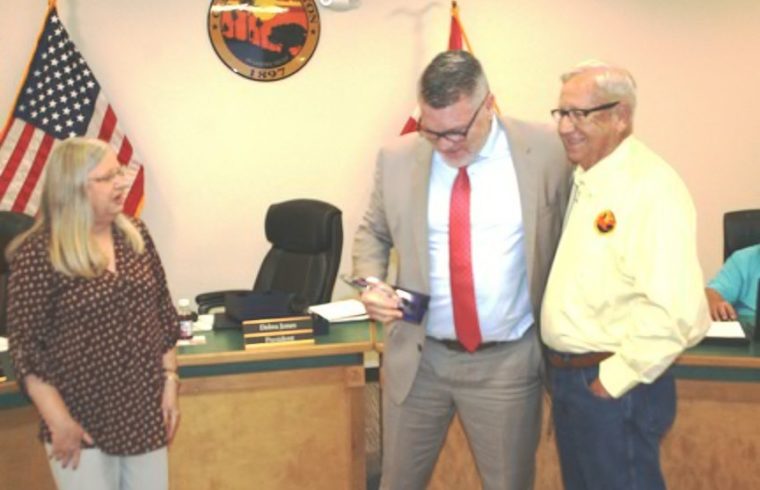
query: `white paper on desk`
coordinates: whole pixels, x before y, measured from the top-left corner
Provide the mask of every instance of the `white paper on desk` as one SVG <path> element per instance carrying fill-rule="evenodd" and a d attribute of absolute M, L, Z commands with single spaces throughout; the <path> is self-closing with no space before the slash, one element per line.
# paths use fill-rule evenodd
<path fill-rule="evenodd" d="M 177 346 L 185 346 L 206 345 L 206 339 L 205 335 L 195 335 L 189 339 L 179 339 L 177 342 Z"/>
<path fill-rule="evenodd" d="M 746 337 L 741 325 L 738 321 L 713 321 L 706 334 L 706 338 L 731 338 L 742 339 Z"/>
<path fill-rule="evenodd" d="M 210 331 L 213 329 L 214 319 L 214 314 L 199 314 L 197 320 L 193 324 L 193 332 L 206 331 Z"/>
<path fill-rule="evenodd" d="M 369 318 L 363 303 L 356 299 L 349 299 L 312 306 L 308 308 L 309 313 L 314 313 L 326 319 L 331 323 L 335 323 L 365 320 Z"/>

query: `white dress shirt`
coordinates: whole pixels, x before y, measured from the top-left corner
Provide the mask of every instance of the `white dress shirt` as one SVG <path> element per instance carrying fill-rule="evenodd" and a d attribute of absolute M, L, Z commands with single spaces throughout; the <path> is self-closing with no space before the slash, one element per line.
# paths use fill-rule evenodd
<path fill-rule="evenodd" d="M 473 163 L 467 167 L 471 188 L 471 246 L 475 293 L 481 332 L 483 342 L 515 340 L 521 337 L 534 321 L 529 294 L 524 246 L 524 233 L 518 184 L 505 132 L 495 115 L 486 142 Z M 427 327 L 427 335 L 441 339 L 456 339 L 451 299 L 449 260 L 449 209 L 451 190 L 458 171 L 445 163 L 436 151 L 433 156 L 429 188 L 428 217 L 431 297 Z"/>
<path fill-rule="evenodd" d="M 695 209 L 686 187 L 670 166 L 635 138 L 629 136 L 613 152 L 586 171 L 579 167 L 574 172 L 575 185 L 558 250 L 555 257 L 543 301 L 541 324 L 543 341 L 552 349 L 563 352 L 578 353 L 598 351 L 615 353 L 600 364 L 600 380 L 607 391 L 616 398 L 640 382 L 649 383 L 655 380 L 685 348 L 693 345 L 702 338 L 710 322 L 703 286 L 703 278 L 697 255 Z M 614 219 L 614 225 L 605 233 L 602 217 L 607 210 Z"/>

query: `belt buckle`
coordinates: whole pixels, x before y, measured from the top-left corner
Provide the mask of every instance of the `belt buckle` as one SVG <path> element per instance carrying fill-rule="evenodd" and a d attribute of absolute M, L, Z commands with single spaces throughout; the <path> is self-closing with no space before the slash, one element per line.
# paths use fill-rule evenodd
<path fill-rule="evenodd" d="M 457 352 L 465 352 L 466 350 L 462 344 L 458 340 L 450 339 L 444 339 L 440 342 L 448 349 Z"/>
<path fill-rule="evenodd" d="M 458 340 L 454 339 L 440 339 L 433 337 L 427 337 L 441 344 L 449 350 L 457 352 L 469 352 Z M 492 347 L 497 346 L 503 342 L 497 341 L 490 341 L 486 342 L 481 342 L 478 346 L 473 352 L 478 352 L 486 349 Z"/>
<path fill-rule="evenodd" d="M 547 358 L 551 366 L 558 368 L 583 368 L 597 366 L 605 359 L 613 354 L 609 352 L 591 352 L 579 354 L 565 353 L 549 350 L 547 353 Z"/>
<path fill-rule="evenodd" d="M 466 350 L 458 340 L 454 339 L 440 339 L 435 337 L 429 336 L 427 338 L 444 346 L 448 350 L 458 352 L 465 352 Z"/>

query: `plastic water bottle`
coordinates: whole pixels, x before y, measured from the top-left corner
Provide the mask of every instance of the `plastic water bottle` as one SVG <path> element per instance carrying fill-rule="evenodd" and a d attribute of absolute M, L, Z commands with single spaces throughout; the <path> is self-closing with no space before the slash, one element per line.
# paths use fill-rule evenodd
<path fill-rule="evenodd" d="M 193 336 L 193 313 L 191 309 L 189 299 L 183 298 L 178 300 L 179 328 L 180 326 L 180 339 L 191 339 Z"/>

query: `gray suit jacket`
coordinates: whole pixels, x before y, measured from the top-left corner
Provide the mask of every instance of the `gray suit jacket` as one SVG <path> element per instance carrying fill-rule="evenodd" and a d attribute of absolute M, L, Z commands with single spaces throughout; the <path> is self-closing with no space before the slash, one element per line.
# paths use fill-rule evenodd
<path fill-rule="evenodd" d="M 380 150 L 377 161 L 374 184 L 369 206 L 357 231 L 353 247 L 353 274 L 357 276 L 372 276 L 385 279 L 388 271 L 390 251 L 395 247 L 398 259 L 397 285 L 429 294 L 428 226 L 427 221 L 428 187 L 433 148 L 427 141 L 415 134 L 408 134 Z M 525 235 L 524 243 L 530 292 L 536 322 L 540 317 L 540 304 L 559 237 L 570 188 L 570 167 L 558 138 L 551 128 L 501 117 L 501 123 L 506 131 L 519 185 Z M 422 346 L 425 341 L 425 326 L 399 321 L 386 331 L 384 351 L 384 387 L 394 402 L 401 403 L 409 392 L 420 361 Z"/>

